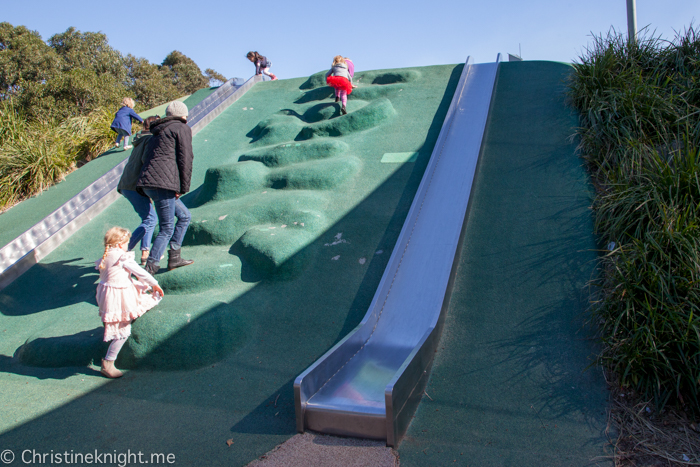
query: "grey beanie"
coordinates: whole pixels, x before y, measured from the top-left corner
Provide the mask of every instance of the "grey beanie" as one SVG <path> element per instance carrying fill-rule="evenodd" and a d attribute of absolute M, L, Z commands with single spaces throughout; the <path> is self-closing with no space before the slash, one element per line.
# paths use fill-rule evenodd
<path fill-rule="evenodd" d="M 183 102 L 177 101 L 173 101 L 167 106 L 166 111 L 166 116 L 187 117 L 188 115 L 188 110 L 187 106 Z"/>

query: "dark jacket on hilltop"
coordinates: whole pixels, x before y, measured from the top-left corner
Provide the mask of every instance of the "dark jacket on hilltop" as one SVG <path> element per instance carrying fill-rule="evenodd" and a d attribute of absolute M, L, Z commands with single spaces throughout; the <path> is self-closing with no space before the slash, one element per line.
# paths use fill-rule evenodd
<path fill-rule="evenodd" d="M 263 69 L 271 67 L 272 63 L 264 56 L 260 56 L 260 60 L 255 62 L 254 62 L 256 69 L 256 75 L 259 75 L 263 73 Z"/>
<path fill-rule="evenodd" d="M 193 159 L 192 138 L 191 130 L 181 117 L 167 117 L 152 122 L 150 129 L 153 135 L 148 143 L 146 150 L 145 160 L 137 184 L 138 191 L 143 188 L 159 188 L 173 191 L 181 194 L 188 193 L 190 186 Z"/>
<path fill-rule="evenodd" d="M 136 191 L 136 185 L 139 178 L 142 167 L 145 161 L 147 144 L 153 134 L 149 131 L 143 131 L 134 136 L 133 143 L 134 147 L 127 163 L 125 166 L 117 188 L 119 194 L 123 190 L 127 190 Z"/>

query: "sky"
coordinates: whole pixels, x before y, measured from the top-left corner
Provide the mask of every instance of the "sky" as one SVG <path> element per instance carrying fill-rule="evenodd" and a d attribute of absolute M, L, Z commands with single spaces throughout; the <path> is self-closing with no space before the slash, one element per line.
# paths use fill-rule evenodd
<path fill-rule="evenodd" d="M 72 26 L 79 30 L 106 33 L 111 46 L 123 53 L 145 58 L 159 64 L 172 50 L 178 50 L 193 59 L 202 69 L 213 68 L 228 78 L 253 76 L 254 66 L 244 57 L 248 51 L 256 50 L 272 62 L 271 71 L 281 79 L 307 76 L 330 67 L 333 57 L 339 54 L 352 58 L 358 71 L 365 70 L 462 63 L 470 56 L 478 63 L 493 62 L 498 52 L 520 54 L 526 60 L 574 61 L 583 54 L 593 35 L 605 34 L 613 27 L 622 34 L 627 32 L 627 0 L 518 0 L 406 0 L 402 1 L 352 0 L 344 2 L 259 0 L 251 2 L 178 0 L 138 2 L 81 1 L 77 0 L 13 2 L 4 0 L 0 20 L 38 31 L 44 40 Z M 700 17 L 700 0 L 637 0 L 637 24 L 669 40 Z"/>

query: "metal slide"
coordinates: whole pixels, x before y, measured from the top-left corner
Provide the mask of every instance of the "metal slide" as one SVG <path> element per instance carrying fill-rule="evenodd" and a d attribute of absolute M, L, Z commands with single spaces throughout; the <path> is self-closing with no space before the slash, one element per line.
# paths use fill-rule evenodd
<path fill-rule="evenodd" d="M 460 241 L 500 60 L 500 53 L 495 63 L 472 64 L 471 58 L 467 60 L 430 160 L 386 269 L 367 313 L 359 326 L 295 379 L 294 387 L 297 428 L 300 433 L 307 429 L 324 433 L 365 438 L 384 439 L 389 446 L 398 446 L 418 405 L 426 384 L 448 304 L 455 262 Z"/>
<path fill-rule="evenodd" d="M 30 229 L 0 249 L 0 291 L 51 252 L 76 231 L 95 217 L 119 197 L 116 189 L 128 157 Z M 256 83 L 262 81 L 262 76 L 258 75 L 252 77 L 242 84 L 236 79 L 229 80 L 201 102 L 189 111 L 188 124 L 192 129 L 193 136 L 243 95 Z"/>

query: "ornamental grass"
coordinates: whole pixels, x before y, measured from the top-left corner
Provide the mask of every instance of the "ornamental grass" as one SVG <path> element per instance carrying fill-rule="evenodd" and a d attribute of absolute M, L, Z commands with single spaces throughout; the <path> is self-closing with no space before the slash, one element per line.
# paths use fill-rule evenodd
<path fill-rule="evenodd" d="M 700 160 L 700 37 L 692 26 L 668 42 L 643 31 L 634 43 L 615 31 L 597 37 L 575 64 L 569 87 L 569 98 L 580 114 L 579 147 L 596 188 L 596 196 L 593 203 L 596 232 L 601 240 L 600 275 L 594 282 L 597 292 L 592 308 L 603 344 L 600 359 L 615 375 L 620 385 L 653 402 L 658 410 L 670 404 L 696 415 L 700 413 Z"/>
<path fill-rule="evenodd" d="M 115 133 L 109 128 L 114 115 L 102 109 L 95 110 L 88 115 L 69 118 L 63 121 L 35 119 L 30 121 L 17 109 L 13 107 L 12 100 L 0 101 L 0 212 L 4 211 L 22 200 L 40 193 L 61 180 L 77 167 L 93 159 L 114 146 Z M 135 125 L 134 130 L 139 131 Z"/>

